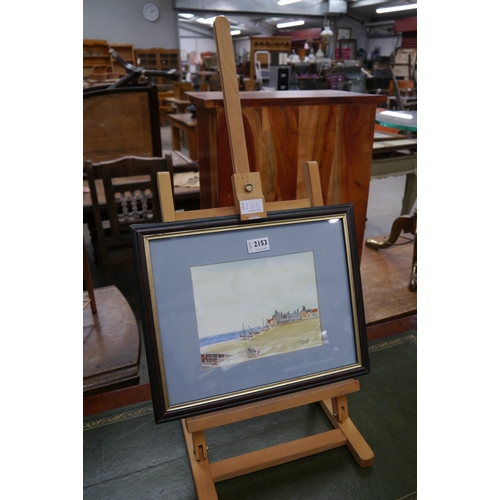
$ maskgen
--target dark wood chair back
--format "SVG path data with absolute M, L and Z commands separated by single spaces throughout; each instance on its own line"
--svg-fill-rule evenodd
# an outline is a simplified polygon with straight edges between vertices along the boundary
M 158 92 L 156 86 L 145 86 L 143 87 L 128 87 L 112 89 L 103 88 L 96 90 L 89 89 L 83 93 L 83 153 L 84 161 L 89 160 L 95 163 L 119 158 L 124 156 L 153 157 L 162 157 L 162 151 L 158 97 Z
M 149 158 L 128 156 L 119 159 L 105 162 L 93 163 L 87 159 L 85 163 L 85 169 L 92 201 L 92 207 L 98 247 L 98 258 L 105 269 L 110 268 L 110 251 L 115 250 L 115 256 L 118 261 L 132 256 L 131 247 L 130 224 L 154 222 L 162 222 L 157 179 L 157 173 L 163 171 L 169 171 L 169 165 L 166 158 Z

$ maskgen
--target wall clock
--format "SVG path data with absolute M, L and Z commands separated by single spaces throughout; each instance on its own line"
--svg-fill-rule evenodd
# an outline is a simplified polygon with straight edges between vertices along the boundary
M 152 3 L 148 3 L 144 5 L 143 10 L 143 14 L 145 18 L 149 21 L 155 21 L 158 19 L 159 15 L 159 10 L 157 6 Z

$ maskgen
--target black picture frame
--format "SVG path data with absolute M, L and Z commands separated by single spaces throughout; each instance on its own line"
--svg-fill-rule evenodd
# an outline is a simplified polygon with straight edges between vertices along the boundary
M 270 212 L 267 218 L 241 222 L 237 215 L 193 220 L 131 226 L 146 353 L 156 424 L 269 398 L 369 373 L 369 364 L 362 292 L 352 204 Z

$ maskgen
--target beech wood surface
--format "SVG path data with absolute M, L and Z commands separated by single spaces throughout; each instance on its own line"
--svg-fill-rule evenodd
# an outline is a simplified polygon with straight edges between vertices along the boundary
M 232 43 L 230 32 L 230 25 L 227 18 L 218 16 L 215 20 L 213 27 L 219 60 L 219 69 L 224 105 L 225 114 L 228 127 L 229 142 L 232 159 L 233 172 L 236 174 L 242 174 L 250 172 L 244 132 L 239 94 L 239 88 Z
M 193 436 L 187 431 L 184 418 L 181 423 L 186 445 L 187 452 L 190 464 L 198 499 L 202 500 L 217 500 L 218 497 L 211 471 L 209 462 L 207 459 L 201 460 L 197 460 L 197 456 L 195 451 L 192 447 L 193 443 Z
M 162 221 L 170 221 L 175 220 L 175 214 L 174 197 L 172 191 L 172 184 L 171 177 L 169 172 L 159 172 L 157 175 L 158 188 L 160 200 L 160 205 L 161 211 Z M 164 196 L 164 193 L 170 191 L 170 196 Z
M 306 196 L 311 202 L 311 206 L 322 206 L 323 202 L 320 179 L 319 174 L 319 169 L 317 161 L 307 161 L 304 165 L 304 176 Z
M 210 464 L 210 469 L 214 482 L 218 482 L 279 465 L 295 460 L 342 446 L 347 445 L 347 440 L 341 429 L 334 429 L 322 433 L 273 446 L 265 448 L 265 452 L 259 450 L 242 455 L 219 461 Z
M 374 457 L 374 453 L 368 444 L 349 417 L 345 418 L 344 421 L 340 421 L 336 418 L 332 400 L 324 400 L 319 403 L 334 427 L 341 430 L 346 439 L 346 443 L 347 447 L 360 467 L 366 468 L 372 465 Z
M 220 410 L 205 414 L 192 417 L 186 418 L 186 429 L 191 433 L 216 427 L 292 408 L 344 394 L 352 393 L 359 390 L 359 381 L 354 378 L 334 383 L 260 401 L 233 408 Z

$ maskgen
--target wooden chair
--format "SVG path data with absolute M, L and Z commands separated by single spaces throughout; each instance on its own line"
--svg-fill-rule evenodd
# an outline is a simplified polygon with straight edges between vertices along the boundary
M 87 89 L 83 93 L 83 159 L 96 163 L 111 160 L 125 156 L 152 157 L 162 157 L 162 149 L 157 88 L 153 86 L 140 86 L 136 87 Z
M 92 201 L 92 206 L 95 228 L 97 235 L 98 259 L 105 269 L 109 269 L 112 264 L 124 264 L 124 259 L 130 260 L 132 256 L 131 248 L 130 225 L 134 223 L 161 222 L 161 216 L 157 180 L 157 173 L 161 171 L 168 171 L 170 165 L 166 158 L 145 158 L 129 156 L 101 163 L 85 162 L 85 168 Z M 114 260 L 110 251 L 115 255 Z

